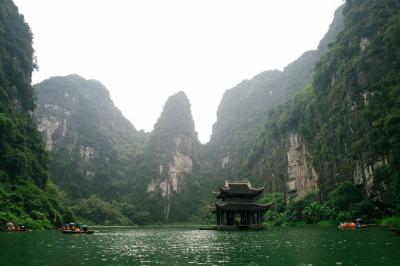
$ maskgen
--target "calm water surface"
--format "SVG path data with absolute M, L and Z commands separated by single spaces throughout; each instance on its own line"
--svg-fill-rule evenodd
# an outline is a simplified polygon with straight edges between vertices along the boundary
M 400 265 L 400 236 L 392 233 L 383 228 L 369 228 L 361 230 L 344 231 L 333 228 L 309 227 L 274 227 L 264 231 L 203 231 L 191 229 L 181 229 L 117 228 L 102 228 L 93 235 L 65 235 L 57 231 L 28 232 L 24 233 L 0 233 L 0 265 L 180 265 Z

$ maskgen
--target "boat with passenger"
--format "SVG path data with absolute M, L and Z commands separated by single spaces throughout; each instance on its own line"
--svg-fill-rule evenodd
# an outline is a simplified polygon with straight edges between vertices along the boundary
M 67 223 L 69 224 L 64 224 L 62 232 L 65 234 L 92 234 L 96 231 L 94 230 L 90 230 L 88 226 L 86 225 L 82 225 L 75 223 Z
M 343 229 L 357 229 L 366 228 L 367 226 L 367 224 L 363 224 L 361 218 L 357 218 L 355 222 L 342 222 L 338 227 L 338 228 Z

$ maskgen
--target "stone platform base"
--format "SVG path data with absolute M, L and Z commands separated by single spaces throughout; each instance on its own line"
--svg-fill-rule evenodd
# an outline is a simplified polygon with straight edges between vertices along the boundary
M 263 230 L 267 229 L 267 227 L 263 225 L 233 225 L 235 226 L 219 225 L 221 226 L 217 226 L 201 227 L 198 229 L 203 230 Z

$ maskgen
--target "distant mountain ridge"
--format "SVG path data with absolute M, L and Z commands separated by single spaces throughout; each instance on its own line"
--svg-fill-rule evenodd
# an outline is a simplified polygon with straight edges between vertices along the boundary
M 267 117 L 268 111 L 287 101 L 294 94 L 302 89 L 311 82 L 314 68 L 318 60 L 325 54 L 328 49 L 328 45 L 333 42 L 338 34 L 343 28 L 343 5 L 336 10 L 333 21 L 330 26 L 328 32 L 320 42 L 318 49 L 305 52 L 296 60 L 288 65 L 283 71 L 275 70 L 262 72 L 250 80 L 244 80 L 232 89 L 227 90 L 224 94 L 218 109 L 217 116 L 217 120 L 213 127 L 211 138 L 208 144 L 209 156 L 214 159 L 219 167 L 225 169 L 223 172 L 237 176 L 242 174 L 239 161 L 243 159 L 243 155 L 250 151 L 252 141 L 260 131 L 264 124 Z
M 39 130 L 44 138 L 47 148 L 51 153 L 50 168 L 52 178 L 68 196 L 72 205 L 76 205 L 79 200 L 81 205 L 98 203 L 102 201 L 110 202 L 114 200 L 121 203 L 128 201 L 130 190 L 125 187 L 134 183 L 136 168 L 135 164 L 143 150 L 144 144 L 148 137 L 146 133 L 137 131 L 115 106 L 110 97 L 108 90 L 99 82 L 95 80 L 87 80 L 77 75 L 70 75 L 63 77 L 53 77 L 35 85 L 37 96 L 37 107 L 35 111 L 35 115 Z M 86 215 L 81 207 L 75 206 L 78 214 Z M 119 219 L 123 214 L 119 213 L 115 219 Z
M 198 140 L 190 108 L 190 102 L 184 92 L 179 92 L 169 97 L 151 134 L 137 131 L 114 105 L 106 88 L 97 81 L 84 79 L 76 74 L 63 77 L 54 77 L 35 85 L 38 100 L 35 115 L 38 127 L 51 154 L 50 167 L 52 179 L 65 192 L 78 215 L 93 222 L 102 223 L 101 217 L 109 217 L 109 223 L 138 223 L 179 221 L 186 218 L 196 210 L 181 214 L 176 202 L 184 194 L 189 193 L 192 184 L 186 180 L 195 172 L 199 172 L 198 155 L 201 145 Z M 94 215 L 94 207 L 98 213 Z
M 261 129 L 268 111 L 287 100 L 295 91 L 301 89 L 310 81 L 315 63 L 321 56 L 325 47 L 340 30 L 341 24 L 341 12 L 337 11 L 329 32 L 320 45 L 320 50 L 306 52 L 297 60 L 289 65 L 282 71 L 267 71 L 259 74 L 251 80 L 246 80 L 225 93 L 218 111 L 218 120 L 214 126 L 211 141 L 205 146 L 200 144 L 197 137 L 188 99 L 184 92 L 179 92 L 168 98 L 161 115 L 150 134 L 139 132 L 126 120 L 112 102 L 106 88 L 97 81 L 85 79 L 76 75 L 50 78 L 36 85 L 38 100 L 35 114 L 39 128 L 51 153 L 51 173 L 54 180 L 67 194 L 78 215 L 99 222 L 98 217 L 110 215 L 110 208 L 115 210 L 113 223 L 129 222 L 138 223 L 153 221 L 174 222 L 189 220 L 191 216 L 206 217 L 208 210 L 198 211 L 207 204 L 209 191 L 220 182 L 220 178 L 233 177 L 238 178 L 243 171 L 238 163 L 250 150 L 252 141 Z M 102 211 L 93 217 L 93 207 Z M 186 209 L 181 205 L 190 202 Z M 193 191 L 199 192 L 193 199 Z
M 36 112 L 39 127 L 51 152 L 51 174 L 56 183 L 67 193 L 76 213 L 83 218 L 100 223 L 104 223 L 141 224 L 165 222 L 203 222 L 212 219 L 206 206 L 213 201 L 210 191 L 227 179 L 249 178 L 254 185 L 266 184 L 267 192 L 284 192 L 287 202 L 297 202 L 310 193 L 317 193 L 318 200 L 326 200 L 334 189 L 347 181 L 362 188 L 363 200 L 373 202 L 386 213 L 395 213 L 399 208 L 399 199 L 396 195 L 400 182 L 397 174 L 399 162 L 398 145 L 398 99 L 399 24 L 399 1 L 387 0 L 380 2 L 355 0 L 348 1 L 336 11 L 332 24 L 316 50 L 305 52 L 282 71 L 275 70 L 262 72 L 250 80 L 245 80 L 233 88 L 226 91 L 219 107 L 210 142 L 205 145 L 199 144 L 189 101 L 184 92 L 178 92 L 167 99 L 161 114 L 150 134 L 139 132 L 124 118 L 112 102 L 106 89 L 99 82 L 87 80 L 75 75 L 50 79 L 36 86 L 38 93 L 38 108 Z

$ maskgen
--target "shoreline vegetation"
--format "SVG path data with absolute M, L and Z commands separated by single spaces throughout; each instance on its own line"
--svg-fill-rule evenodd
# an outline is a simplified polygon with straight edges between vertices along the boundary
M 400 215 L 395 214 L 387 216 L 372 202 L 368 200 L 363 196 L 361 188 L 349 182 L 342 184 L 330 194 L 329 200 L 322 202 L 318 192 L 307 193 L 302 199 L 286 204 L 284 193 L 264 193 L 259 201 L 266 203 L 273 203 L 273 207 L 267 211 L 264 217 L 264 225 L 269 226 L 305 226 L 336 227 L 342 222 L 351 222 L 358 218 L 362 219 L 364 223 L 373 226 L 391 227 L 400 228 Z M 108 224 L 97 224 L 83 218 L 78 217 L 74 217 L 75 221 L 91 225 L 94 228 L 193 228 L 197 228 L 216 225 L 211 218 L 203 223 L 177 223 L 165 224 L 161 223 L 157 224 Z M 35 230 L 53 230 L 59 228 L 59 226 L 52 226 L 48 223 L 44 224 L 36 222 L 30 223 L 31 220 L 27 220 L 20 217 L 6 215 L 2 212 L 3 220 L 7 217 L 8 221 Z M 5 228 L 1 228 L 0 230 L 5 230 Z
M 293 95 L 268 111 L 263 109 L 267 104 L 258 95 L 277 95 L 253 88 L 254 94 L 239 94 L 233 98 L 235 91 L 226 92 L 227 100 L 219 107 L 228 114 L 225 118 L 219 111 L 216 127 L 227 130 L 213 132 L 213 142 L 203 147 L 197 138 L 189 100 L 182 91 L 168 98 L 161 115 L 151 134 L 138 132 L 113 104 L 105 87 L 96 81 L 88 81 L 75 75 L 46 82 L 49 88 L 71 88 L 71 84 L 77 85 L 74 91 L 53 90 L 53 102 L 42 102 L 42 106 L 50 105 L 49 118 L 59 112 L 72 117 L 70 110 L 62 105 L 67 96 L 81 91 L 92 94 L 82 96 L 79 106 L 71 105 L 76 112 L 68 124 L 76 125 L 77 132 L 59 126 L 64 132 L 71 132 L 57 153 L 47 151 L 34 116 L 38 87 L 32 88 L 32 71 L 38 68 L 32 44 L 32 32 L 12 0 L 0 1 L 0 40 L 0 232 L 7 224 L 37 230 L 50 230 L 59 228 L 66 222 L 80 222 L 96 227 L 191 228 L 217 224 L 206 206 L 210 201 L 210 191 L 224 178 L 250 177 L 258 184 L 264 184 L 276 193 L 266 193 L 260 198 L 261 203 L 273 203 L 273 207 L 266 212 L 264 221 L 266 226 L 335 226 L 360 219 L 366 224 L 400 228 L 400 11 L 400 1 L 347 0 L 344 7 L 344 28 L 333 43 L 327 46 L 328 51 L 316 64 L 310 81 L 293 91 Z M 318 174 L 317 191 L 299 195 L 300 199 L 289 202 L 285 196 L 289 174 L 286 148 L 295 134 L 303 141 L 303 152 Z M 163 178 L 170 175 L 169 166 L 184 169 L 180 174 L 186 184 L 180 189 L 172 189 L 168 199 L 162 192 Z M 362 174 L 362 182 L 355 182 L 355 172 L 368 170 L 368 179 Z M 253 81 L 261 85 L 272 77 L 262 75 Z M 304 80 L 296 75 L 283 83 L 297 83 Z M 252 120 L 258 111 L 265 121 Z M 60 116 L 59 125 L 65 125 L 64 116 Z M 250 99 L 248 103 L 240 100 L 245 98 Z M 114 125 L 121 125 L 116 131 Z M 77 143 L 75 136 L 81 137 Z
M 330 198 L 326 201 L 321 201 L 319 192 L 306 193 L 304 197 L 300 200 L 285 204 L 284 193 L 267 193 L 263 195 L 262 202 L 273 202 L 273 207 L 265 214 L 265 224 L 271 226 L 297 226 L 301 225 L 328 226 L 336 226 L 343 222 L 353 222 L 360 217 L 365 224 L 377 226 L 389 226 L 400 227 L 400 215 L 395 213 L 388 215 L 379 209 L 372 201 L 365 199 L 362 192 L 362 188 L 349 182 L 345 182 L 338 186 L 335 190 L 330 193 Z
M 195 224 L 188 223 L 176 224 L 160 224 L 138 225 L 103 225 L 99 224 L 95 225 L 91 225 L 90 227 L 95 229 L 110 228 L 114 228 L 151 229 L 172 229 L 176 228 L 189 229 L 198 229 L 202 227 L 211 227 L 215 225 L 213 223 Z M 303 221 L 291 222 L 287 222 L 279 224 L 274 221 L 267 221 L 263 224 L 268 227 L 336 227 L 341 223 L 336 221 L 328 220 L 322 220 L 315 223 L 306 223 Z M 400 216 L 395 215 L 386 217 L 380 219 L 372 220 L 366 223 L 370 227 L 374 227 L 389 228 L 393 227 L 400 228 Z M 60 230 L 60 227 L 43 227 L 34 229 L 34 231 L 43 231 Z M 2 229 L 0 232 L 6 232 Z
M 170 228 L 180 228 L 197 229 L 200 227 L 211 227 L 216 225 L 210 224 L 175 224 L 171 225 L 144 225 L 130 226 L 108 225 L 95 225 L 90 228 L 131 228 L 135 229 L 148 228 L 162 229 L 163 228 L 167 229 Z M 338 224 L 330 221 L 322 221 L 316 224 L 294 223 L 288 224 L 284 224 L 277 226 L 267 223 L 263 224 L 269 227 L 334 227 L 336 228 Z M 366 224 L 369 226 L 390 228 L 393 224 L 382 224 L 379 220 L 378 223 Z

